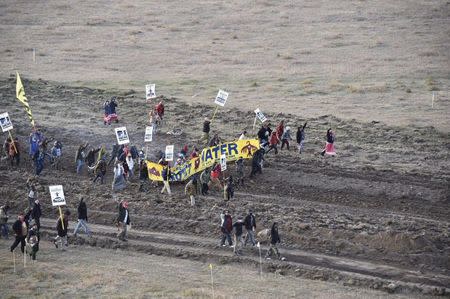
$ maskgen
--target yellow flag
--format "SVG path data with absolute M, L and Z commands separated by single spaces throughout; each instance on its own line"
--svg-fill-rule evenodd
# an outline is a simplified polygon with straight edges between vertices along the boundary
M 17 76 L 16 91 L 16 96 L 19 101 L 24 105 L 24 108 L 29 118 L 32 125 L 33 126 L 35 125 L 31 110 L 29 105 L 28 102 L 27 98 L 26 98 L 24 89 L 20 76 L 18 72 L 16 72 Z

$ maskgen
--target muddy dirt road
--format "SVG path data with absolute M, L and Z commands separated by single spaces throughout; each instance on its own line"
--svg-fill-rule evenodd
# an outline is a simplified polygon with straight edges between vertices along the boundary
M 116 217 L 117 200 L 129 199 L 134 229 L 146 231 L 139 237 L 134 237 L 128 245 L 119 244 L 107 228 L 97 227 L 99 234 L 95 246 L 153 253 L 186 259 L 255 265 L 257 257 L 251 250 L 241 259 L 234 258 L 231 252 L 218 247 L 219 229 L 219 212 L 228 207 L 234 218 L 245 215 L 247 209 L 252 208 L 256 214 L 258 230 L 269 227 L 274 220 L 280 222 L 281 251 L 288 259 L 287 263 L 264 262 L 264 270 L 281 271 L 286 277 L 297 276 L 386 290 L 391 281 L 395 284 L 394 292 L 430 293 L 441 294 L 449 284 L 450 228 L 449 218 L 450 136 L 431 127 L 397 127 L 379 123 L 364 123 L 325 116 L 308 119 L 307 139 L 304 153 L 300 157 L 294 149 L 267 154 L 263 174 L 251 180 L 247 178 L 244 186 L 237 187 L 234 201 L 224 202 L 221 193 L 213 191 L 209 196 L 198 198 L 198 207 L 190 208 L 183 184 L 173 184 L 173 198 L 161 195 L 156 187 L 147 185 L 148 192 L 138 192 L 138 179 L 133 179 L 125 190 L 113 197 L 111 190 L 112 169 L 108 169 L 105 185 L 94 185 L 87 171 L 77 177 L 74 170 L 73 157 L 78 144 L 86 140 L 93 146 L 106 145 L 109 150 L 115 142 L 113 127 L 126 124 L 132 144 L 142 147 L 147 113 L 149 106 L 136 91 L 107 91 L 62 85 L 44 81 L 30 81 L 24 78 L 24 83 L 36 121 L 46 135 L 63 141 L 63 170 L 53 170 L 47 165 L 39 179 L 38 193 L 42 200 L 46 217 L 51 218 L 56 212 L 50 205 L 47 185 L 63 184 L 69 208 L 75 209 L 81 196 L 87 200 L 91 222 L 112 227 Z M 213 107 L 186 103 L 173 98 L 166 98 L 166 122 L 149 147 L 150 157 L 167 144 L 175 144 L 176 152 L 185 144 L 194 145 L 200 136 L 202 121 L 205 116 L 211 116 Z M 11 169 L 2 161 L 0 176 L 0 198 L 12 204 L 14 213 L 26 207 L 25 181 L 33 169 L 24 149 L 23 165 L 17 169 Z M 220 132 L 225 141 L 236 139 L 242 129 L 252 132 L 253 112 L 235 109 L 226 109 L 218 111 L 212 130 Z M 0 103 L 10 114 L 15 128 L 14 132 L 24 144 L 31 128 L 22 107 L 14 99 L 14 78 L 0 80 Z M 109 126 L 103 126 L 101 103 L 112 95 L 118 96 L 120 123 Z M 337 137 L 336 145 L 338 153 L 337 157 L 322 157 L 318 154 L 323 146 L 327 127 L 334 127 Z M 270 117 L 273 124 L 284 118 L 292 128 L 301 124 L 307 119 L 288 114 L 281 113 Z M 182 128 L 183 135 L 175 137 L 164 133 L 174 128 Z M 234 165 L 230 164 L 228 172 L 234 173 Z M 247 162 L 246 173 L 251 171 Z

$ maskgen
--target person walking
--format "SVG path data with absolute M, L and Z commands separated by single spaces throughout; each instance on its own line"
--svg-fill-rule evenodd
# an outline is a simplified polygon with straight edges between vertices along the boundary
M 112 184 L 112 188 L 113 192 L 119 191 L 123 190 L 126 186 L 126 182 L 124 176 L 124 169 L 122 165 L 122 162 L 117 162 L 114 168 L 114 176 Z
M 147 192 L 147 188 L 146 188 L 148 180 L 148 169 L 147 164 L 143 158 L 139 163 L 139 177 L 140 181 L 139 192 Z
M 278 153 L 278 149 L 277 148 L 279 141 L 279 139 L 276 131 L 274 131 L 271 136 L 270 139 L 269 144 L 269 148 L 266 153 L 270 152 L 273 148 L 274 150 L 276 155 Z
M 161 191 L 161 195 L 162 194 L 165 192 L 163 191 L 167 191 L 168 195 L 171 196 L 170 182 L 169 182 L 171 174 L 170 168 L 168 164 L 166 165 L 165 165 L 162 171 L 163 187 Z
M 298 150 L 299 154 L 301 154 L 303 150 L 305 138 L 305 130 L 307 123 L 306 121 L 305 123 L 302 127 L 298 127 L 298 129 L 296 135 L 296 141 L 298 146 Z
M 64 247 L 68 247 L 67 232 L 68 232 L 69 218 L 70 214 L 71 214 L 69 210 L 66 210 L 62 216 L 58 217 L 57 224 L 56 223 L 57 236 L 55 237 L 53 242 L 56 248 L 62 247 L 61 248 L 61 250 L 64 250 Z M 60 243 L 60 245 L 57 244 Z
M 73 233 L 76 238 L 77 234 L 81 227 L 83 227 L 86 234 L 90 237 L 92 236 L 91 232 L 87 224 L 88 220 L 87 211 L 87 206 L 84 200 L 84 198 L 81 198 L 80 202 L 77 209 L 78 215 L 78 221 Z
M 9 237 L 8 219 L 9 219 L 8 212 L 10 208 L 8 204 L 7 204 L 0 207 L 0 236 L 6 239 L 10 238 Z
M 204 169 L 200 175 L 201 190 L 201 194 L 204 196 L 206 196 L 208 194 L 210 178 L 211 172 L 209 168 L 206 168 L 205 171 Z
M 28 232 L 28 228 L 27 224 L 25 220 L 25 217 L 23 213 L 18 214 L 18 218 L 12 227 L 13 231 L 14 231 L 15 237 L 14 243 L 10 246 L 10 251 L 13 252 L 20 242 L 21 246 L 21 250 L 23 254 L 24 253 L 26 242 L 26 237 Z
M 222 188 L 222 185 L 219 179 L 221 172 L 221 167 L 220 163 L 215 163 L 217 164 L 213 165 L 211 172 L 209 186 L 208 184 L 208 189 L 212 189 L 213 186 L 216 186 L 220 192 Z
M 264 160 L 264 149 L 260 148 L 254 154 L 252 160 L 252 169 L 250 174 L 250 178 L 251 178 L 258 173 L 262 174 L 262 164 Z
M 62 151 L 62 146 L 61 142 L 57 141 L 54 141 L 54 144 L 52 148 L 51 149 L 52 165 L 56 170 L 60 170 Z
M 26 239 L 26 243 L 27 253 L 29 254 L 33 261 L 37 260 L 36 259 L 36 255 L 39 250 L 39 247 L 40 235 L 38 227 L 36 223 L 34 223 L 28 232 Z
M 235 235 L 235 236 L 234 255 L 240 255 L 242 254 L 241 250 L 243 246 L 243 239 L 242 237 L 243 233 L 243 229 L 244 223 L 241 217 L 238 217 L 238 221 L 233 224 Z
M 334 133 L 330 127 L 327 131 L 326 137 L 327 139 L 326 145 L 324 149 L 321 153 L 322 156 L 326 155 L 325 154 L 333 156 L 337 155 L 336 154 L 334 145 L 335 137 Z
M 100 179 L 100 183 L 103 184 L 104 184 L 104 175 L 105 177 L 107 167 L 106 162 L 104 159 L 100 159 L 94 167 L 94 173 L 95 177 L 93 180 L 94 185 L 99 177 Z
M 76 171 L 77 174 L 81 174 L 80 173 L 84 164 L 84 162 L 86 155 L 85 151 L 88 145 L 88 143 L 83 144 L 79 145 L 78 149 L 77 149 L 75 157 Z
M 284 258 L 281 258 L 281 256 L 277 247 L 277 244 L 279 244 L 281 240 L 280 239 L 278 231 L 278 226 L 277 222 L 274 222 L 271 229 L 270 236 L 270 246 L 266 254 L 266 258 L 271 260 L 271 256 L 274 255 L 279 259 L 282 260 L 284 260 Z
M 221 246 L 226 246 L 225 244 L 225 240 L 227 240 L 230 247 L 233 245 L 232 238 L 231 240 L 231 235 L 233 228 L 232 218 L 228 210 L 226 210 L 220 215 L 221 219 L 221 230 L 222 234 L 221 241 Z
M 40 219 L 42 215 L 42 211 L 41 206 L 39 199 L 36 199 L 33 206 L 31 214 L 31 219 L 33 219 L 36 225 L 38 230 L 40 230 L 41 225 L 40 224 Z
M 236 169 L 237 185 L 245 186 L 244 185 L 244 160 L 243 158 L 239 158 L 235 163 L 236 165 Z
M 282 136 L 285 130 L 285 121 L 283 120 L 282 119 L 276 128 L 275 132 L 276 132 L 278 140 L 280 141 L 282 138 Z
M 185 189 L 185 195 L 188 195 L 190 199 L 190 202 L 192 207 L 195 206 L 195 197 L 197 194 L 197 181 L 196 177 L 194 177 L 186 184 Z
M 288 126 L 287 126 L 284 131 L 281 138 L 281 150 L 283 149 L 286 144 L 287 151 L 288 149 L 289 151 L 290 147 L 289 141 L 292 140 L 291 135 L 291 128 Z
M 230 201 L 229 200 L 234 198 L 234 185 L 233 178 L 231 175 L 225 180 L 224 193 L 224 200 Z
M 252 210 L 248 210 L 248 214 L 246 216 L 244 220 L 244 225 L 246 229 L 247 233 L 245 238 L 244 245 L 245 246 L 246 246 L 248 241 L 249 242 L 254 246 L 256 245 L 255 237 L 256 225 L 256 220 Z
M 208 145 L 209 143 L 210 124 L 211 122 L 208 117 L 205 117 L 203 124 L 202 135 L 200 142 L 203 142 L 204 145 Z
M 127 241 L 127 225 L 129 225 L 131 221 L 130 218 L 128 207 L 128 203 L 127 201 L 123 201 L 119 203 L 119 213 L 117 221 L 118 223 L 118 228 L 119 232 L 116 236 L 122 241 Z

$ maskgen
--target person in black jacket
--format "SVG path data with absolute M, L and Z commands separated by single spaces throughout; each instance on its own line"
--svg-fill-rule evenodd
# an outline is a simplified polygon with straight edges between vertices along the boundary
M 249 241 L 253 244 L 251 245 L 254 246 L 256 245 L 255 238 L 256 224 L 256 220 L 254 215 L 252 212 L 252 210 L 249 210 L 244 220 L 244 224 L 247 232 L 246 238 L 245 236 L 244 246 L 246 246 L 248 241 Z
M 235 237 L 234 254 L 237 255 L 241 255 L 241 248 L 243 247 L 243 243 L 244 243 L 242 239 L 243 230 L 244 222 L 241 217 L 238 217 L 238 220 L 233 225 L 235 233 Z
M 284 258 L 281 258 L 281 256 L 276 245 L 280 243 L 280 239 L 278 231 L 278 224 L 275 222 L 274 222 L 271 229 L 270 239 L 270 246 L 266 254 L 266 258 L 269 259 L 273 255 L 271 254 L 275 254 L 278 259 L 284 260 Z
M 118 239 L 123 241 L 127 241 L 126 236 L 127 238 L 127 227 L 130 223 L 130 217 L 128 207 L 128 202 L 126 201 L 122 201 L 119 205 L 119 215 L 117 220 L 118 222 L 118 228 L 119 232 L 117 235 Z
M 57 249 L 59 247 L 58 243 L 59 241 L 61 245 L 61 249 L 64 250 L 65 249 L 63 248 L 68 246 L 67 238 L 67 234 L 69 222 L 68 219 L 70 215 L 70 211 L 66 210 L 61 220 L 61 217 L 58 218 L 56 227 L 57 231 L 57 235 L 54 240 L 54 244 Z
M 251 178 L 258 173 L 262 174 L 262 164 L 265 159 L 264 158 L 264 150 L 263 148 L 259 148 L 254 154 L 252 160 L 252 170 L 250 174 L 250 176 Z
M 78 221 L 76 226 L 74 230 L 74 236 L 76 237 L 79 230 L 82 226 L 84 229 L 86 234 L 90 237 L 92 235 L 87 224 L 88 220 L 87 211 L 87 207 L 85 202 L 83 198 L 82 197 L 78 206 Z
M 302 127 L 298 127 L 298 130 L 296 134 L 296 142 L 298 146 L 299 155 L 300 153 L 301 155 L 304 146 L 305 134 L 305 130 L 307 123 L 306 121 L 305 123 Z
M 33 206 L 31 214 L 31 218 L 35 220 L 34 221 L 37 227 L 37 230 L 40 230 L 40 220 L 42 213 L 41 207 L 40 203 L 38 199 L 36 199 Z
M 26 239 L 25 241 L 28 231 L 28 227 L 26 222 L 25 221 L 25 217 L 23 213 L 22 213 L 18 215 L 18 219 L 16 221 L 13 225 L 12 228 L 15 234 L 15 240 L 10 249 L 12 253 L 16 247 L 17 247 L 20 242 L 21 245 L 21 250 L 23 254 L 24 252 L 25 247 L 26 243 Z

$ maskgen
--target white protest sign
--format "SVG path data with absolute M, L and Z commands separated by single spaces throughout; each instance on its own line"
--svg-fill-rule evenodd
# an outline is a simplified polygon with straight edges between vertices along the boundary
M 151 98 L 156 98 L 156 93 L 155 88 L 156 88 L 155 84 L 147 84 L 146 87 L 146 100 L 153 99 Z
M 120 128 L 115 128 L 115 132 L 117 140 L 119 145 L 126 144 L 130 143 L 130 142 L 126 127 L 118 127 Z
M 173 161 L 174 153 L 174 145 L 167 145 L 165 151 L 165 160 L 168 161 Z
M 7 112 L 0 114 L 0 125 L 2 129 L 3 132 L 6 132 L 12 129 L 13 129 L 13 127 L 12 123 L 8 114 L 8 112 Z
M 222 90 L 219 90 L 219 91 L 215 99 L 215 104 L 224 107 L 227 100 L 229 93 Z
M 258 108 L 254 111 L 255 113 L 257 118 L 263 123 L 267 120 L 266 116 L 263 114 L 259 108 Z
M 144 138 L 144 142 L 150 142 L 152 141 L 153 131 L 153 126 L 146 126 L 145 134 Z
M 226 170 L 227 168 L 227 163 L 226 156 L 227 155 L 223 154 L 220 156 L 220 160 L 221 170 L 222 172 Z
M 53 206 L 59 206 L 66 205 L 66 201 L 64 196 L 63 187 L 62 185 L 52 185 L 54 186 L 49 186 L 49 189 Z

